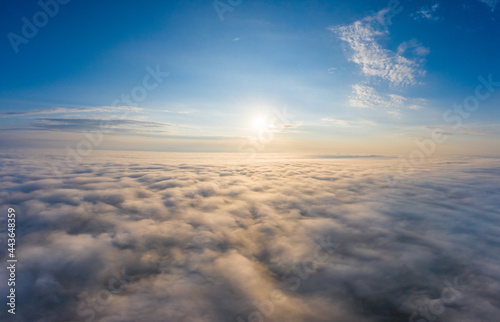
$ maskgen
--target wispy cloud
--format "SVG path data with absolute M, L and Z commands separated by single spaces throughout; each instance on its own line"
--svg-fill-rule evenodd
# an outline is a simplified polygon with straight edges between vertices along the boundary
M 161 130 L 165 130 L 171 126 L 171 125 L 167 123 L 132 120 L 129 119 L 125 120 L 113 119 L 115 120 L 105 119 L 73 119 L 51 118 L 40 118 L 35 120 L 35 122 L 31 125 L 36 129 L 63 131 L 77 132 L 84 131 L 94 131 L 98 130 L 108 132 L 131 132 L 131 130 L 152 129 Z
M 352 94 L 349 98 L 349 104 L 354 107 L 369 108 L 379 108 L 386 109 L 389 114 L 397 114 L 396 112 L 400 109 L 404 108 L 415 109 L 420 109 L 425 102 L 424 100 L 420 99 L 407 98 L 403 96 L 395 94 L 381 94 L 376 90 L 373 87 L 361 84 L 354 84 Z
M 395 102 L 392 102 L 391 98 L 386 97 L 382 97 L 373 87 L 357 84 L 353 85 L 353 93 L 349 100 L 350 105 L 356 107 L 364 107 L 368 108 L 377 107 L 386 107 L 393 106 Z M 399 96 L 398 102 L 399 102 L 405 99 Z
M 142 111 L 142 108 L 137 107 L 125 106 L 102 106 L 100 107 L 88 107 L 66 108 L 58 107 L 47 109 L 43 109 L 21 112 L 10 112 L 0 113 L 0 116 L 5 117 L 26 116 L 39 115 L 62 114 L 82 113 L 95 112 L 115 112 L 118 110 L 136 112 Z
M 380 93 L 369 83 L 376 82 L 380 85 L 380 80 L 386 81 L 391 89 L 419 84 L 418 78 L 425 76 L 426 72 L 422 65 L 425 61 L 425 57 L 431 51 L 415 39 L 400 44 L 396 51 L 386 49 L 379 43 L 379 39 L 390 34 L 387 27 L 391 22 L 384 20 L 386 8 L 372 15 L 368 16 L 349 25 L 329 27 L 331 31 L 338 35 L 340 39 L 347 43 L 352 50 L 350 60 L 361 67 L 361 72 L 367 78 L 364 82 L 353 85 L 353 91 L 348 104 L 354 107 L 375 108 L 382 108 L 391 114 L 398 114 L 398 109 L 405 108 L 417 109 L 422 106 L 413 99 L 406 98 L 398 93 Z
M 280 124 L 271 127 L 270 130 L 277 133 L 291 133 L 296 132 L 297 129 L 300 128 L 300 125 L 296 124 Z
M 162 112 L 176 114 L 192 114 L 195 112 L 193 111 L 188 111 L 182 110 L 178 111 L 174 111 L 166 109 L 162 110 Z
M 436 17 L 436 12 L 439 8 L 441 4 L 437 3 L 431 6 L 425 6 L 416 12 L 410 15 L 415 20 L 437 21 L 441 18 L 437 16 Z M 490 1 L 492 0 L 488 0 L 486 1 Z
M 385 26 L 381 31 L 378 27 L 379 13 L 372 15 L 348 25 L 331 27 L 328 29 L 336 34 L 352 48 L 353 52 L 350 60 L 360 66 L 363 74 L 369 77 L 379 78 L 388 81 L 391 85 L 400 86 L 412 85 L 417 83 L 417 78 L 425 75 L 426 71 L 415 61 L 402 56 L 400 53 L 392 51 L 383 47 L 378 41 L 378 38 L 390 34 Z
M 426 47 L 422 46 L 422 44 L 415 39 L 412 39 L 412 40 L 405 42 L 402 43 L 398 46 L 397 51 L 398 54 L 401 55 L 405 54 L 419 57 L 423 57 L 427 56 L 430 52 L 430 49 Z M 423 62 L 425 61 L 420 61 Z
M 360 121 L 352 120 L 346 120 L 331 118 L 322 118 L 321 121 L 338 126 L 345 127 L 359 126 L 368 125 L 372 126 L 376 125 L 376 123 L 372 121 L 366 120 L 358 120 Z
M 430 126 L 426 126 L 425 129 L 432 131 L 436 129 L 440 130 L 447 135 L 463 135 L 472 136 L 470 135 L 479 136 L 498 135 L 500 132 L 498 129 L 500 124 L 487 124 L 478 123 L 474 124 L 468 125 L 463 125 L 458 128 L 454 128 L 448 125 Z

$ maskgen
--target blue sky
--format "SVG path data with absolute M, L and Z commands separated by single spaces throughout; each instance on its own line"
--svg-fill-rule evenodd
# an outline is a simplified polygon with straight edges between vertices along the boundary
M 237 151 L 246 137 L 259 136 L 264 128 L 272 138 L 259 143 L 262 151 L 279 152 L 360 153 L 397 155 L 415 149 L 415 140 L 431 137 L 433 129 L 438 128 L 449 135 L 449 139 L 439 146 L 438 153 L 498 154 L 498 125 L 500 96 L 496 89 L 473 111 L 460 114 L 461 127 L 453 127 L 442 115 L 475 93 L 480 77 L 500 81 L 499 9 L 495 0 L 433 1 L 233 1 L 218 3 L 219 9 L 232 3 L 229 11 L 217 12 L 212 1 L 73 1 L 58 5 L 58 12 L 41 24 L 35 36 L 13 46 L 12 37 L 23 37 L 23 16 L 30 22 L 42 8 L 36 1 L 12 2 L 4 10 L 0 26 L 3 37 L 1 49 L 2 72 L 0 98 L 0 145 L 8 148 L 23 147 L 64 148 L 82 141 L 82 131 L 96 132 L 103 121 L 108 121 L 104 141 L 94 148 L 104 149 L 178 151 Z M 163 77 L 156 85 L 154 76 L 148 78 L 152 88 L 140 100 L 124 101 L 121 95 L 130 95 L 151 71 L 157 69 Z

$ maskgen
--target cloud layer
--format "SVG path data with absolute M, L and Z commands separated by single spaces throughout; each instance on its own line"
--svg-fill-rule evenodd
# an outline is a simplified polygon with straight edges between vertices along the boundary
M 496 159 L 438 160 L 394 185 L 388 185 L 387 176 L 397 169 L 398 160 L 385 158 L 326 158 L 272 155 L 253 160 L 237 158 L 233 155 L 95 152 L 77 165 L 59 181 L 53 171 L 53 164 L 65 164 L 66 154 L 2 153 L 0 166 L 2 213 L 8 206 L 16 208 L 19 233 L 18 310 L 15 321 L 258 321 L 395 321 L 426 319 L 423 314 L 444 321 L 494 321 L 500 312 L 499 291 L 500 266 L 499 214 L 500 169 Z M 0 270 L 0 279 L 6 281 L 6 270 Z M 0 320 L 10 321 L 2 309 Z M 6 285 L 2 284 L 1 293 L 6 294 Z M 2 248 L 0 255 L 4 261 L 6 254 Z M 6 227 L 3 215 L 1 227 Z

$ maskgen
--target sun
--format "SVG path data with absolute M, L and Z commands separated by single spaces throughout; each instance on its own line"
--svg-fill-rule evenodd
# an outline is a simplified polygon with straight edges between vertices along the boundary
M 259 131 L 267 129 L 269 126 L 268 121 L 267 123 L 267 118 L 263 116 L 262 116 L 255 118 L 253 124 L 253 128 L 257 131 Z

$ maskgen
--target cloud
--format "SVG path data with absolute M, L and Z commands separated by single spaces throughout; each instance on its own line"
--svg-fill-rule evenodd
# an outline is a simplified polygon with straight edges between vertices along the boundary
M 173 111 L 166 109 L 161 111 L 164 111 L 162 112 L 177 114 L 192 114 L 195 112 L 193 111 Z
M 351 106 L 358 107 L 365 107 L 369 108 L 378 107 L 393 107 L 394 105 L 401 104 L 404 99 L 402 96 L 398 96 L 390 97 L 392 96 L 382 97 L 373 87 L 357 84 L 353 85 L 353 94 L 350 98 L 349 102 Z
M 435 130 L 439 130 L 447 135 L 476 135 L 483 136 L 494 135 L 492 136 L 498 135 L 499 131 L 498 130 L 498 124 L 473 124 L 469 125 L 462 125 L 457 128 L 455 128 L 449 125 L 429 126 L 424 127 L 431 131 Z
M 100 107 L 89 107 L 67 108 L 62 108 L 58 107 L 54 108 L 46 109 L 35 110 L 23 112 L 10 112 L 0 113 L 1 117 L 27 116 L 36 115 L 59 114 L 85 113 L 90 112 L 111 112 L 119 110 L 126 111 L 137 112 L 142 111 L 142 108 L 126 106 L 104 106 Z
M 397 51 L 400 55 L 409 53 L 415 56 L 425 57 L 426 56 L 430 53 L 430 49 L 426 47 L 422 46 L 422 44 L 415 39 L 403 43 L 398 46 Z
M 357 154 L 349 155 L 343 155 L 337 154 L 339 155 L 323 155 L 311 156 L 311 158 L 330 159 L 354 159 L 373 158 L 390 158 L 390 157 L 378 155 L 355 155 Z
M 276 133 L 292 133 L 296 132 L 295 130 L 300 128 L 301 126 L 298 124 L 278 124 L 270 126 L 269 130 Z
M 343 127 L 359 126 L 366 125 L 372 125 L 370 126 L 376 125 L 376 123 L 372 121 L 364 120 L 357 121 L 349 120 L 343 120 L 332 118 L 322 118 L 321 120 L 328 123 Z
M 172 124 L 147 121 L 147 116 L 130 113 L 137 113 L 143 110 L 142 108 L 126 106 L 102 106 L 100 107 L 57 108 L 35 110 L 22 112 L 9 112 L 0 114 L 3 117 L 14 117 L 37 116 L 49 115 L 53 117 L 47 117 L 29 118 L 31 123 L 15 128 L 9 128 L 9 130 L 36 131 L 40 130 L 49 131 L 83 132 L 88 131 L 100 131 L 104 133 L 139 135 L 152 135 L 167 134 L 167 130 L 172 127 Z
M 437 21 L 441 18 L 435 15 L 435 14 L 441 4 L 437 3 L 431 6 L 425 6 L 416 12 L 410 15 L 412 16 L 414 20 L 418 20 L 420 21 L 424 20 L 429 21 Z M 489 0 L 484 0 L 487 1 L 491 1 Z
M 403 57 L 400 53 L 384 48 L 379 43 L 377 39 L 390 34 L 385 26 L 380 24 L 379 17 L 383 10 L 375 15 L 368 16 L 349 25 L 331 27 L 328 29 L 336 34 L 349 45 L 353 52 L 349 59 L 360 66 L 363 74 L 371 78 L 379 78 L 388 81 L 391 85 L 398 86 L 404 86 L 417 84 L 419 77 L 424 76 L 426 72 L 416 61 Z
M 39 118 L 31 125 L 36 129 L 63 131 L 75 132 L 84 131 L 102 131 L 107 133 L 112 132 L 125 132 L 133 130 L 136 131 L 142 129 L 148 129 L 165 130 L 169 128 L 170 124 L 158 122 L 152 122 L 126 119 L 128 120 L 106 119 L 67 119 L 45 118 Z
M 340 39 L 348 44 L 352 51 L 349 59 L 361 67 L 362 74 L 368 79 L 362 84 L 353 84 L 353 93 L 349 98 L 349 105 L 354 107 L 383 108 L 390 114 L 399 115 L 399 108 L 419 109 L 421 105 L 413 101 L 423 101 L 408 98 L 396 93 L 380 94 L 373 86 L 369 86 L 370 83 L 381 79 L 387 81 L 391 88 L 400 87 L 405 87 L 418 84 L 418 78 L 425 76 L 426 72 L 421 66 L 426 62 L 424 57 L 431 52 L 415 39 L 400 44 L 395 52 L 385 48 L 377 40 L 389 34 L 387 26 L 391 22 L 386 19 L 387 8 L 373 15 L 368 16 L 349 25 L 330 27 L 331 31 L 338 35 Z
M 16 293 L 20 305 L 16 312 L 16 321 L 231 321 L 264 319 L 268 321 L 402 321 L 417 313 L 415 320 L 422 319 L 425 312 L 442 321 L 494 321 L 500 312 L 500 274 L 498 217 L 500 182 L 497 159 L 444 159 L 398 183 L 393 190 L 385 178 L 397 169 L 398 160 L 372 156 L 363 158 L 329 158 L 282 155 L 254 161 L 225 154 L 177 154 L 130 152 L 97 152 L 75 163 L 63 153 L 25 151 L 2 153 L 0 157 L 0 200 L 5 215 L 7 207 L 16 208 L 18 236 L 17 254 L 22 264 L 18 266 Z M 70 166 L 60 181 L 54 179 L 53 166 Z M 2 215 L 0 227 L 5 234 L 6 217 Z M 0 271 L 0 280 L 8 279 L 6 269 Z M 6 310 L 1 310 L 0 319 L 8 321 Z M 0 291 L 6 297 L 7 285 L 1 284 Z M 3 248 L 0 257 L 5 263 L 6 252 Z
M 425 104 L 425 100 L 421 99 L 415 99 L 407 98 L 403 96 L 395 94 L 381 94 L 371 86 L 356 84 L 353 87 L 353 92 L 349 99 L 349 103 L 352 107 L 385 109 L 388 113 L 397 113 L 401 108 L 414 109 L 418 109 L 422 108 L 422 104 Z
M 418 105 L 414 104 L 415 105 L 409 105 L 408 108 L 414 110 L 418 110 L 423 108 L 423 107 L 422 105 Z

